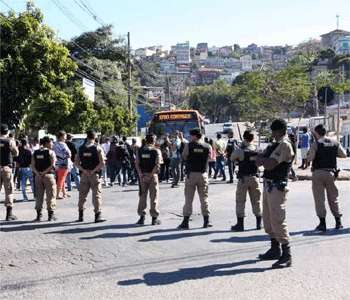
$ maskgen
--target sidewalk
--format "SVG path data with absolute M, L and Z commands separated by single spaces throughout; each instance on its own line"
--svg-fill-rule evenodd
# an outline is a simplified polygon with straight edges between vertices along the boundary
M 305 170 L 297 169 L 298 168 L 294 166 L 294 169 L 298 178 L 298 180 L 311 180 L 312 175 L 310 166 L 309 168 Z M 348 169 L 341 169 L 341 170 L 337 179 L 337 181 L 349 181 L 350 179 L 350 170 Z

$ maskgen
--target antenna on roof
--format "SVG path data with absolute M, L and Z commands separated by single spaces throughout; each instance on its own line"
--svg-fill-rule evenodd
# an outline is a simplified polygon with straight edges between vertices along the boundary
M 336 25 L 337 25 L 336 29 L 338 30 L 339 28 L 339 21 L 340 15 L 337 14 L 336 17 L 337 21 Z

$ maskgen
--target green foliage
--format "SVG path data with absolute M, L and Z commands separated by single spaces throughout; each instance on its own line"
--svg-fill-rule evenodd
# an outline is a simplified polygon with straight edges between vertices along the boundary
M 29 108 L 35 99 L 50 99 L 51 102 L 58 101 L 56 107 L 62 106 L 63 111 L 68 112 L 71 108 L 67 100 L 68 95 L 58 90 L 60 86 L 64 85 L 70 77 L 72 77 L 76 68 L 76 64 L 70 59 L 68 50 L 54 39 L 54 35 L 52 30 L 42 23 L 43 19 L 41 12 L 29 3 L 26 11 L 18 15 L 11 13 L 8 15 L 0 14 L 1 38 L 1 56 L 0 60 L 1 96 L 2 101 L 1 118 L 2 122 L 6 122 L 11 126 L 18 126 Z

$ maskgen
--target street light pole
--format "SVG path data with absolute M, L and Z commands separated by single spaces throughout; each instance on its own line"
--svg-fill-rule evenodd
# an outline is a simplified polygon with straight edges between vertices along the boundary
M 128 106 L 129 112 L 131 115 L 132 111 L 131 94 L 131 57 L 130 40 L 130 32 L 127 33 L 128 52 Z

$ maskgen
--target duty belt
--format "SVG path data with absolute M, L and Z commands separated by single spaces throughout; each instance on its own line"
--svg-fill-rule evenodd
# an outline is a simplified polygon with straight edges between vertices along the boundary
M 274 187 L 278 189 L 277 190 L 281 191 L 285 191 L 285 189 L 287 186 L 287 181 L 276 180 L 266 179 L 264 181 L 264 187 L 265 187 L 267 192 L 271 193 Z

